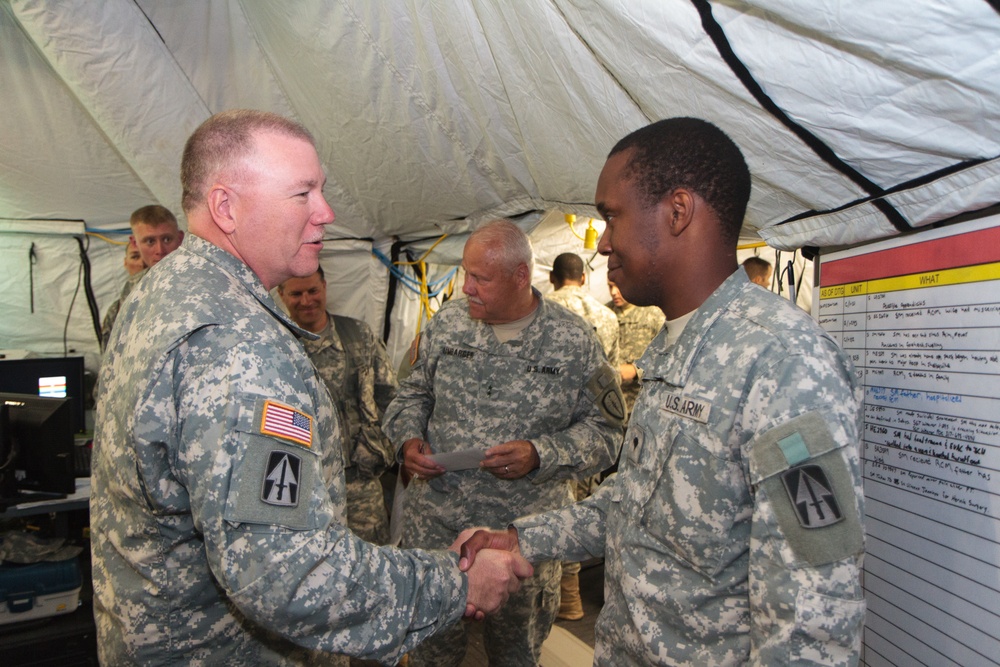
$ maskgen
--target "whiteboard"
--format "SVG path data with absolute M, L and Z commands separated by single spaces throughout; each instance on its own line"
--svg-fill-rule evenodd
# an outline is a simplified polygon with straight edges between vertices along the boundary
M 1000 216 L 993 216 L 821 256 L 813 301 L 813 314 L 850 356 L 864 388 L 862 461 L 866 504 L 866 551 L 863 580 L 868 609 L 861 664 L 869 667 L 934 665 L 967 667 L 1000 665 Z

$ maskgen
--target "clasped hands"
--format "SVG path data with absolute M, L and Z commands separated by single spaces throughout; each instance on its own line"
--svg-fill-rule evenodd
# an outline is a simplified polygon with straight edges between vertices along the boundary
M 521 555 L 516 530 L 512 527 L 505 531 L 495 531 L 479 528 L 470 528 L 461 532 L 449 549 L 460 555 L 459 568 L 468 574 L 469 583 L 465 616 L 481 620 L 488 614 L 497 610 L 506 602 L 511 594 L 519 590 L 522 580 L 533 575 L 533 568 Z
M 480 469 L 490 473 L 499 479 L 514 480 L 524 476 L 540 466 L 540 458 L 533 444 L 526 440 L 514 440 L 495 445 L 487 450 L 480 464 Z M 411 438 L 402 444 L 404 479 L 431 479 L 445 473 L 447 470 L 428 456 L 433 453 L 429 443 L 419 438 Z
M 499 609 L 520 586 L 522 580 L 533 575 L 533 567 L 521 556 L 515 529 L 511 528 L 509 532 L 496 532 L 472 527 L 462 532 L 449 549 L 460 555 L 460 569 L 468 573 L 468 592 L 465 616 L 479 620 Z M 529 440 L 515 440 L 493 446 L 485 452 L 480 468 L 500 479 L 511 480 L 525 476 L 541 464 L 536 448 Z M 433 453 L 430 444 L 419 438 L 413 438 L 404 442 L 402 446 L 404 479 L 431 479 L 446 473 L 445 469 L 428 456 Z

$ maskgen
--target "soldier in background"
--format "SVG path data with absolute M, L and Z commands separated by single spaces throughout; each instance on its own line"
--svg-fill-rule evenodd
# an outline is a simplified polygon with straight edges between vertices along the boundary
M 526 235 L 509 220 L 487 222 L 470 235 L 463 251 L 464 299 L 445 302 L 418 338 L 412 370 L 387 410 L 382 426 L 398 449 L 406 473 L 411 477 L 403 511 L 402 546 L 434 549 L 452 544 L 460 530 L 473 524 L 501 528 L 520 515 L 565 506 L 572 494 L 572 480 L 586 478 L 607 468 L 616 457 L 622 435 L 623 404 L 617 378 L 588 322 L 549 301 L 531 286 L 532 250 Z M 485 647 L 492 666 L 535 667 L 559 606 L 560 561 L 538 561 L 534 575 L 498 614 L 487 618 L 484 629 Z M 458 625 L 424 643 L 409 655 L 413 667 L 458 667 L 468 645 L 464 626 Z M 448 470 L 429 456 L 467 450 L 478 451 L 479 467 Z
M 324 271 L 321 266 L 316 273 L 303 278 L 293 277 L 278 286 L 278 293 L 296 324 L 320 337 L 316 341 L 305 337 L 302 341 L 307 353 L 325 382 L 340 416 L 344 448 L 348 525 L 354 533 L 366 541 L 382 545 L 389 542 L 389 523 L 380 476 L 394 463 L 394 449 L 380 428 L 381 417 L 396 392 L 395 376 L 382 341 L 376 337 L 367 324 L 357 319 L 331 314 L 326 310 L 327 288 Z
M 765 288 L 770 289 L 771 282 L 773 271 L 772 265 L 766 260 L 757 256 L 752 256 L 743 261 L 743 266 L 751 282 L 760 285 Z
M 584 289 L 586 278 L 583 259 L 574 253 L 562 253 L 555 258 L 549 279 L 555 290 L 547 295 L 546 299 L 560 304 L 587 320 L 592 326 L 612 366 L 619 364 L 620 343 L 618 320 L 610 309 L 599 302 Z M 579 584 L 580 562 L 567 561 L 562 563 L 562 575 L 560 585 L 560 605 L 557 617 L 564 620 L 580 620 L 584 615 Z M 576 482 L 572 500 L 580 500 L 591 494 L 601 479 L 603 472 Z
M 620 362 L 619 367 L 623 394 L 625 398 L 628 415 L 632 410 L 640 389 L 640 377 L 635 363 L 641 356 L 648 345 L 663 327 L 665 319 L 662 310 L 655 306 L 637 306 L 626 301 L 617 285 L 609 279 L 608 286 L 612 298 L 608 306 L 616 316 L 619 327 Z
M 620 347 L 618 322 L 609 308 L 599 302 L 584 289 L 586 278 L 583 260 L 575 253 L 563 253 L 555 258 L 549 277 L 554 289 L 546 298 L 562 305 L 579 315 L 592 324 L 596 334 L 612 366 L 619 364 Z
M 751 188 L 750 174 L 738 147 L 715 125 L 693 118 L 672 118 L 646 126 L 623 138 L 612 150 L 598 180 L 594 203 L 607 223 L 597 249 L 608 258 L 609 277 L 632 304 L 660 306 L 668 322 L 642 355 L 643 385 L 628 426 L 619 471 L 601 484 L 592 496 L 569 507 L 516 520 L 508 531 L 477 531 L 463 547 L 463 566 L 470 564 L 478 547 L 508 548 L 532 559 L 605 557 L 606 599 L 597 621 L 594 665 L 749 665 L 756 667 L 858 664 L 865 609 L 860 573 L 864 550 L 862 480 L 859 455 L 862 392 L 848 356 L 816 322 L 794 304 L 752 284 L 736 258 L 736 247 Z
M 102 329 L 101 346 L 102 350 L 106 348 L 111 329 L 120 309 L 122 298 L 121 294 L 127 295 L 142 276 L 143 271 L 147 268 L 132 237 L 130 237 L 125 247 L 125 255 L 123 263 L 127 273 L 127 278 L 119 297 L 108 308 L 102 323 Z
M 142 264 L 136 271 L 137 263 L 126 256 L 126 267 L 130 275 L 123 287 L 118 300 L 110 306 L 102 323 L 102 349 L 106 350 L 111 331 L 121 306 L 131 291 L 145 275 L 148 270 L 180 246 L 184 237 L 184 232 L 179 229 L 177 219 L 169 209 L 160 205 L 147 205 L 135 210 L 130 217 L 130 225 L 132 232 L 129 238 L 129 248 L 135 246 Z

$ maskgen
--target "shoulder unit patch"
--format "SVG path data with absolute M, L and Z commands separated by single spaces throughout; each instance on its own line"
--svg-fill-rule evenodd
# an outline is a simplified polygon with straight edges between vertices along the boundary
M 831 525 L 843 520 L 843 516 L 831 484 L 821 466 L 817 465 L 803 465 L 786 470 L 781 477 L 800 524 L 804 528 L 813 529 Z
M 269 453 L 262 485 L 261 500 L 270 505 L 285 507 L 296 507 L 298 503 L 301 467 L 301 458 L 285 451 L 277 450 Z

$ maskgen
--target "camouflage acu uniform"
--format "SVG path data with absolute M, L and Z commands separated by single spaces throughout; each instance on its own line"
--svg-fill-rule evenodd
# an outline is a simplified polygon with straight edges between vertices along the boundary
M 106 312 L 105 317 L 102 323 L 101 340 L 102 350 L 106 350 L 109 342 L 111 331 L 119 313 L 120 309 L 126 298 L 142 278 L 148 271 L 148 269 L 144 269 L 129 276 L 124 284 L 120 294 L 119 299 L 112 303 Z
M 504 527 L 515 517 L 562 506 L 570 501 L 571 481 L 603 470 L 615 459 L 622 435 L 623 406 L 615 370 L 611 367 L 590 328 L 576 316 L 541 299 L 533 321 L 515 339 L 501 345 L 489 325 L 470 319 L 465 300 L 449 302 L 435 315 L 420 338 L 417 359 L 386 414 L 382 428 L 398 447 L 412 437 L 426 438 L 435 453 L 475 448 L 481 450 L 510 440 L 523 439 L 533 442 L 540 459 L 540 467 L 521 479 L 503 480 L 478 469 L 449 472 L 428 481 L 416 480 L 408 486 L 404 516 L 403 545 L 426 547 L 450 545 L 461 529 L 476 525 Z M 491 665 L 537 665 L 541 642 L 547 636 L 558 607 L 560 569 L 558 562 L 544 563 L 499 613 L 486 619 L 484 631 Z M 411 655 L 411 665 L 460 665 L 466 647 L 465 629 L 460 625 L 429 641 Z
M 618 318 L 620 363 L 634 363 L 643 353 L 650 342 L 663 327 L 665 319 L 663 311 L 654 306 L 641 307 L 630 304 L 620 308 L 611 302 L 607 305 Z M 641 387 L 638 377 L 636 381 L 623 385 L 622 388 L 629 414 L 633 408 Z
M 597 622 L 595 665 L 688 665 L 713 666 L 854 665 L 858 660 L 865 607 L 859 577 L 863 551 L 863 501 L 859 463 L 860 393 L 851 364 L 835 342 L 798 308 L 750 283 L 742 269 L 733 274 L 696 312 L 674 347 L 665 350 L 666 331 L 660 333 L 643 355 L 644 385 L 626 434 L 619 472 L 577 506 L 517 521 L 523 555 L 530 560 L 564 556 L 604 556 L 606 601 Z
M 618 321 L 613 312 L 599 302 L 580 286 L 574 285 L 566 285 L 545 296 L 549 300 L 560 304 L 582 317 L 594 326 L 595 332 L 612 366 L 618 367 L 620 356 L 620 338 Z
M 382 432 L 380 424 L 381 417 L 396 391 L 395 376 L 383 344 L 365 323 L 359 320 L 327 313 L 328 321 L 318 340 L 302 339 L 305 349 L 325 382 L 340 416 L 344 449 L 348 526 L 362 539 L 377 544 L 386 544 L 389 539 L 389 524 L 380 477 L 394 460 L 394 451 L 388 439 Z
M 256 276 L 239 259 L 192 235 L 143 280 L 123 306 L 100 377 L 90 511 L 96 615 L 101 664 L 273 665 L 304 655 L 289 644 L 392 662 L 433 632 L 462 618 L 468 581 L 458 569 L 455 554 L 408 552 L 372 546 L 353 535 L 344 525 L 345 494 L 341 446 L 332 400 L 295 335 L 311 337 L 286 319 Z

